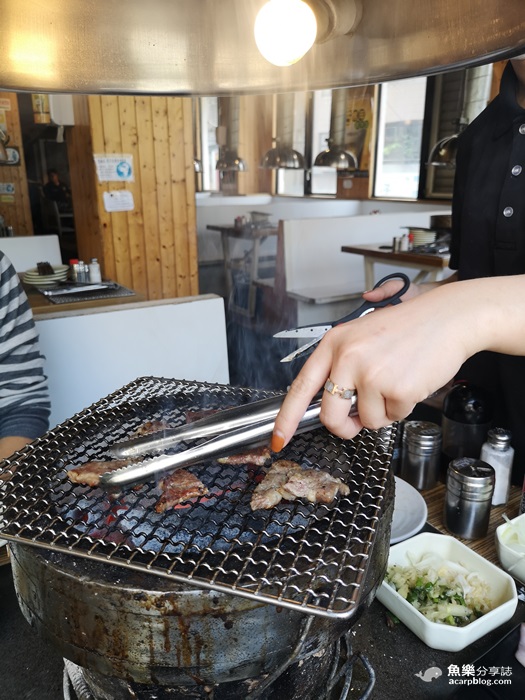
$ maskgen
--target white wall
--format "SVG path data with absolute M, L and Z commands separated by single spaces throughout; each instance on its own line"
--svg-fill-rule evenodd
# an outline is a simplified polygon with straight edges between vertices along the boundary
M 273 223 L 277 224 L 279 220 L 324 218 L 393 213 L 407 213 L 406 225 L 424 225 L 414 221 L 409 214 L 418 212 L 430 215 L 436 213 L 450 213 L 450 205 L 439 206 L 416 202 L 398 202 L 371 200 L 349 200 L 315 197 L 308 198 L 274 197 L 264 194 L 232 197 L 203 193 L 197 193 L 196 208 L 199 262 L 217 261 L 223 258 L 220 236 L 218 232 L 207 230 L 207 225 L 233 225 L 236 216 L 246 216 L 251 210 L 269 213 Z M 261 256 L 275 254 L 276 238 L 268 238 L 261 248 Z M 240 241 L 235 244 L 234 255 L 240 255 L 247 243 Z
M 89 313 L 59 312 L 53 316 L 44 314 L 35 316 L 42 351 L 46 358 L 46 372 L 48 376 L 52 403 L 51 428 L 112 392 L 141 376 L 153 376 L 223 383 L 229 382 L 226 330 L 223 299 L 214 295 L 201 296 L 100 308 Z

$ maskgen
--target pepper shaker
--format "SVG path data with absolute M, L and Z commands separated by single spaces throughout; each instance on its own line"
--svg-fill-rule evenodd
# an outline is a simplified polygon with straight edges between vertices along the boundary
M 440 425 L 426 421 L 407 421 L 404 425 L 402 441 L 402 453 L 400 477 L 419 490 L 432 488 L 437 483 L 439 475 L 442 438 Z
M 467 539 L 476 539 L 486 535 L 490 519 L 491 503 L 495 482 L 495 469 L 484 461 L 467 457 L 461 457 L 451 462 L 447 470 L 446 492 L 444 508 L 444 526 L 454 535 Z

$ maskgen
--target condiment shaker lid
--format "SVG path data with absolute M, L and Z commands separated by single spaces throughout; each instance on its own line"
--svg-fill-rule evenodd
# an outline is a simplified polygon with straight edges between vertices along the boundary
M 422 448 L 431 448 L 440 447 L 441 443 L 442 435 L 440 426 L 436 423 L 425 421 L 406 421 L 404 425 L 403 440 L 408 446 L 416 446 Z
M 478 459 L 467 457 L 461 457 L 452 461 L 449 465 L 447 473 L 447 488 L 455 493 L 471 500 L 484 500 L 492 497 L 495 481 L 495 471 L 493 467 L 487 463 Z
M 511 433 L 508 429 L 497 428 L 490 429 L 487 434 L 487 439 L 490 444 L 496 448 L 504 450 L 510 446 L 511 438 Z

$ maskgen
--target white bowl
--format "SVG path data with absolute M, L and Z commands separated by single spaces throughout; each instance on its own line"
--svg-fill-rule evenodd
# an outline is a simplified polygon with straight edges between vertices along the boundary
M 518 524 L 521 528 L 525 528 L 525 513 L 509 521 L 509 523 L 504 523 L 496 528 L 495 538 L 496 550 L 500 561 L 504 569 L 512 575 L 516 579 L 525 584 L 525 553 L 520 553 L 505 541 L 505 537 L 512 525 Z
M 428 646 L 435 649 L 447 651 L 459 651 L 510 619 L 515 611 L 518 599 L 515 583 L 511 576 L 451 536 L 431 533 L 422 533 L 391 547 L 389 557 L 388 565 L 396 564 L 406 566 L 411 564 L 406 553 L 416 559 L 425 554 L 433 553 L 445 560 L 459 563 L 470 571 L 479 573 L 490 586 L 490 597 L 494 605 L 492 610 L 476 620 L 463 627 L 454 627 L 449 625 L 430 621 L 387 583 L 383 582 L 377 593 L 378 600 L 393 613 Z

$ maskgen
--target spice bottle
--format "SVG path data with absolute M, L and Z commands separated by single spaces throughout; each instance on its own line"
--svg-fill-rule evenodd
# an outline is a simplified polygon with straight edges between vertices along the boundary
M 79 282 L 79 259 L 69 259 L 69 276 L 72 282 Z
M 97 258 L 92 258 L 89 267 L 89 282 L 94 283 L 98 283 L 102 282 L 101 272 L 100 265 L 98 262 Z
M 491 426 L 493 413 L 492 397 L 483 389 L 465 381 L 457 381 L 444 398 L 441 423 L 442 429 L 443 450 L 446 466 L 452 460 L 464 456 L 477 458 Z
M 476 539 L 487 535 L 490 516 L 492 496 L 494 491 L 495 475 L 494 467 L 480 460 L 467 457 L 461 457 L 451 462 L 447 470 L 446 491 L 443 520 L 445 527 L 454 535 L 467 539 Z
M 514 450 L 511 444 L 511 435 L 510 431 L 500 428 L 493 428 L 487 432 L 487 441 L 483 444 L 480 455 L 481 460 L 491 465 L 495 471 L 495 486 L 492 501 L 492 505 L 499 505 L 506 504 L 509 496 Z
M 400 477 L 419 490 L 431 488 L 438 482 L 440 466 L 441 444 L 441 429 L 437 424 L 426 421 L 405 421 L 402 442 L 402 452 Z

